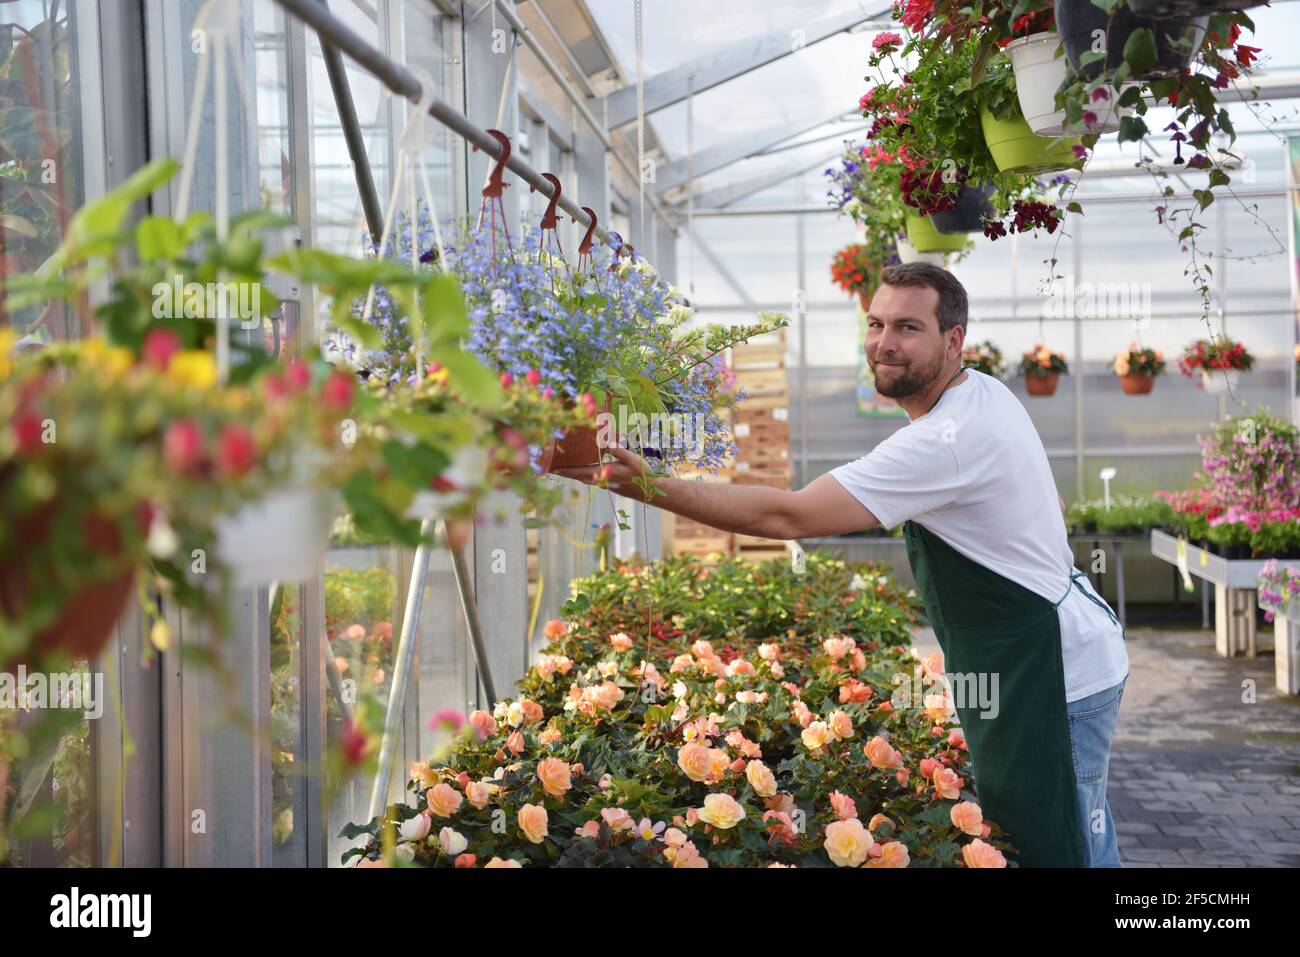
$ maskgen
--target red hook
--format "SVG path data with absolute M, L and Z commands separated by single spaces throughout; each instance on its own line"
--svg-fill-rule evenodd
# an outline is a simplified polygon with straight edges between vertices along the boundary
M 585 268 L 590 268 L 591 253 L 594 235 L 597 228 L 597 215 L 593 209 L 584 206 L 580 209 L 587 214 L 591 221 L 579 245 L 578 271 L 582 272 Z M 575 217 L 572 222 L 577 222 Z
M 548 230 L 553 234 L 557 251 L 562 258 L 563 252 L 557 228 L 558 224 L 557 208 L 561 197 L 562 189 L 559 178 L 552 173 L 546 172 L 541 174 L 542 178 L 547 180 L 553 187 L 553 191 L 540 222 L 540 228 L 542 232 L 542 248 L 546 248 L 546 234 Z M 536 191 L 537 187 L 531 185 L 530 192 Z
M 509 184 L 505 183 L 503 178 L 507 162 L 512 150 L 509 137 L 504 133 L 495 129 L 488 129 L 487 133 L 497 140 L 501 147 L 501 152 L 482 192 L 482 197 L 500 199 L 503 195 L 503 191 Z M 480 148 L 474 144 L 473 148 L 476 152 Z
M 547 172 L 540 175 L 554 186 L 554 191 L 540 222 L 541 229 L 556 229 L 558 224 L 557 209 L 562 190 L 560 180 L 552 173 Z M 530 186 L 530 192 L 535 192 L 538 187 Z
M 501 151 L 482 191 L 483 199 L 480 212 L 479 223 L 481 227 L 485 213 L 489 219 L 489 226 L 492 236 L 493 258 L 493 273 L 495 276 L 497 212 L 500 211 L 501 225 L 507 248 L 513 253 L 503 201 L 503 191 L 509 184 L 504 182 L 504 175 L 508 159 L 511 153 L 511 145 L 509 137 L 500 130 L 490 129 L 485 131 L 500 144 Z M 475 144 L 473 148 L 476 152 L 480 147 Z

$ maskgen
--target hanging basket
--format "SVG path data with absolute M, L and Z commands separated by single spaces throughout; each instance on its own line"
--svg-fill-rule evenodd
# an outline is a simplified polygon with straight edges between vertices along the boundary
M 938 231 L 930 217 L 906 212 L 906 227 L 908 239 L 914 248 L 920 253 L 935 252 L 959 252 L 966 246 L 967 238 L 964 233 L 944 234 Z
M 1025 375 L 1027 393 L 1031 396 L 1050 396 L 1055 394 L 1059 381 L 1060 373 L 1054 371 L 1041 376 L 1033 375 Z
M 571 468 L 595 467 L 601 464 L 601 452 L 597 444 L 598 426 L 582 426 L 572 429 L 562 438 L 552 440 L 539 459 L 539 464 L 544 472 L 551 473 L 558 469 Z M 612 398 L 607 395 L 605 405 L 602 411 L 607 414 L 612 414 Z
M 857 295 L 861 310 L 865 313 L 869 313 L 872 297 L 872 293 L 864 290 L 858 292 Z
M 328 546 L 338 498 L 336 490 L 308 484 L 301 484 L 275 490 L 262 499 L 245 505 L 234 514 L 217 521 L 214 554 L 220 563 L 231 569 L 233 586 L 237 588 L 259 587 L 273 583 L 298 583 L 311 579 Z
M 1152 392 L 1156 376 L 1142 373 L 1130 372 L 1119 377 L 1124 393 L 1130 395 L 1145 395 Z
M 1034 175 L 1081 167 L 1084 162 L 1075 156 L 1072 148 L 1080 143 L 1078 136 L 1055 141 L 1050 137 L 1036 135 L 1022 116 L 998 120 L 986 106 L 981 106 L 981 122 L 987 145 L 998 167 L 1002 172 Z
M 75 659 L 94 659 L 110 638 L 131 594 L 136 579 L 133 567 L 107 579 L 83 584 L 64 604 L 57 619 L 35 636 L 34 645 L 39 654 L 46 655 L 60 650 Z M 0 606 L 10 618 L 16 616 L 26 603 L 30 588 L 29 573 L 21 551 L 0 564 Z M 102 516 L 89 513 L 82 521 L 84 553 L 114 558 L 121 554 L 121 535 L 115 524 Z M 44 542 L 50 534 L 60 504 L 58 499 L 11 523 L 16 542 L 32 545 Z M 33 658 L 24 656 L 13 663 L 0 663 L 0 669 L 30 663 Z
M 1201 369 L 1202 384 L 1206 392 L 1213 394 L 1221 394 L 1231 390 L 1235 392 L 1239 385 L 1240 379 L 1240 369 Z
M 1126 0 L 1129 9 L 1135 14 L 1146 17 L 1167 17 L 1209 15 L 1219 12 L 1242 10 L 1262 5 L 1268 0 Z
M 1132 108 L 1117 108 L 1118 94 L 1109 89 L 1110 99 L 1090 104 L 1089 109 L 1097 114 L 1097 123 L 1085 129 L 1082 123 L 1067 129 L 1065 111 L 1055 109 L 1055 92 L 1069 74 L 1067 60 L 1054 54 L 1062 41 L 1057 32 L 1042 32 L 1014 40 L 1003 50 L 1011 61 L 1015 74 L 1018 103 L 1029 127 L 1036 134 L 1055 137 L 1070 133 L 1110 133 L 1119 129 L 1121 116 L 1133 113 Z
M 987 183 L 978 186 L 964 185 L 960 188 L 955 209 L 945 212 L 935 213 L 930 216 L 930 221 L 940 234 L 947 235 L 982 232 L 984 218 L 995 216 L 995 212 L 989 200 L 993 193 L 993 187 Z
M 925 262 L 941 266 L 946 265 L 944 254 L 936 252 L 932 253 L 923 253 L 917 250 L 913 244 L 905 238 L 900 237 L 895 241 L 899 259 L 902 263 Z
M 1055 0 L 1055 22 L 1071 71 L 1081 79 L 1092 80 L 1102 73 L 1117 70 L 1123 62 L 1125 46 L 1132 34 L 1144 27 L 1152 30 L 1156 46 L 1156 61 L 1146 72 L 1128 79 L 1141 80 L 1176 74 L 1187 68 L 1203 40 L 1209 16 L 1162 16 L 1140 15 L 1131 8 L 1118 7 L 1111 16 L 1088 0 Z M 1085 64 L 1082 59 L 1104 35 L 1106 56 Z

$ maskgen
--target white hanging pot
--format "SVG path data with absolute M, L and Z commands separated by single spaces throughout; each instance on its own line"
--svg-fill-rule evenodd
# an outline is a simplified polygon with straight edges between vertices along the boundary
M 898 256 L 903 263 L 918 262 L 925 262 L 940 266 L 945 266 L 944 254 L 940 252 L 932 252 L 922 253 L 918 251 L 913 244 L 906 239 L 901 237 L 896 240 Z
M 1034 133 L 1047 136 L 1087 133 L 1109 133 L 1118 130 L 1121 117 L 1132 113 L 1132 108 L 1117 108 L 1119 94 L 1109 88 L 1110 99 L 1088 104 L 1088 109 L 1097 114 L 1097 123 L 1089 128 L 1080 123 L 1067 129 L 1065 111 L 1055 109 L 1055 93 L 1069 72 L 1067 58 L 1054 55 L 1061 41 L 1056 32 L 1042 32 L 1014 40 L 1003 50 L 1011 60 L 1015 74 L 1018 101 L 1026 121 Z
M 1206 392 L 1213 394 L 1220 394 L 1226 392 L 1230 389 L 1236 391 L 1240 378 L 1240 370 L 1202 369 L 1201 373 L 1203 386 Z
M 216 521 L 215 552 L 216 559 L 231 570 L 233 587 L 244 588 L 279 583 L 299 583 L 311 578 L 328 545 L 337 503 L 337 492 L 332 488 L 303 483 L 280 488 L 261 499 L 244 506 L 233 515 Z

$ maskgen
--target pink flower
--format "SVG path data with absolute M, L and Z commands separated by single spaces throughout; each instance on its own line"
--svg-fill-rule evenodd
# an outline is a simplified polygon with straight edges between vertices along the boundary
M 855 802 L 850 797 L 834 790 L 830 795 L 830 802 L 833 810 L 839 820 L 846 820 L 858 816 Z
M 879 34 L 873 39 L 872 45 L 874 52 L 886 54 L 891 53 L 898 49 L 902 43 L 902 38 L 899 34 L 890 32 L 884 32 Z
M 446 727 L 454 733 L 459 733 L 466 720 L 463 714 L 457 708 L 445 708 L 436 712 L 428 719 L 427 728 L 431 730 L 436 730 L 440 727 Z

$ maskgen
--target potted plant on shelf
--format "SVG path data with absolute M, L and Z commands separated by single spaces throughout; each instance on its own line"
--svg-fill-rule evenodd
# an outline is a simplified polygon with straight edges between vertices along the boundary
M 857 296 L 863 313 L 869 311 L 871 298 L 878 285 L 878 278 L 881 264 L 872 258 L 872 251 L 865 245 L 856 243 L 843 248 L 834 254 L 831 266 L 831 280 L 845 292 Z
M 1063 354 L 1037 343 L 1032 350 L 1023 353 L 1018 371 L 1024 377 L 1028 394 L 1032 396 L 1052 396 L 1056 391 L 1060 375 L 1069 371 Z
M 1226 337 L 1210 339 L 1198 339 L 1186 347 L 1178 362 L 1180 371 L 1189 378 L 1199 374 L 1201 382 L 1197 384 L 1208 392 L 1217 394 L 1238 388 L 1241 372 L 1251 371 L 1255 360 L 1243 344 Z
M 1002 351 L 991 339 L 981 342 L 968 345 L 963 349 L 963 366 L 973 366 L 977 371 L 1001 380 L 1005 373 L 1005 363 Z
M 1124 392 L 1130 395 L 1140 395 L 1149 394 L 1152 390 L 1156 376 L 1164 372 L 1166 366 L 1161 350 L 1138 346 L 1136 342 L 1131 342 L 1126 350 L 1116 354 L 1112 368 L 1119 378 Z

